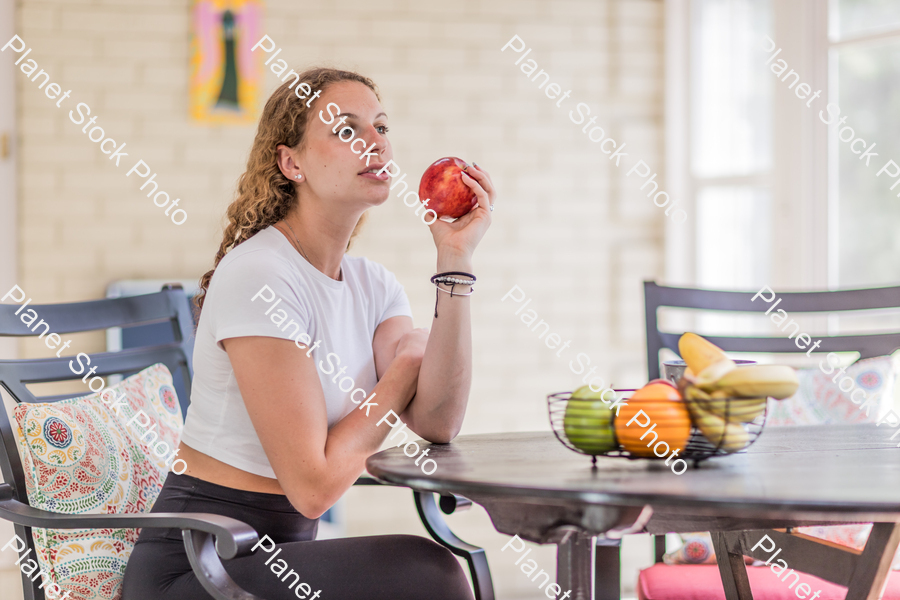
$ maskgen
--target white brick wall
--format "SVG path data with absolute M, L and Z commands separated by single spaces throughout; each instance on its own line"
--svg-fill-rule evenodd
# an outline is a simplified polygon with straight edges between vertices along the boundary
M 451 2 L 334 0 L 320 3 L 269 0 L 264 26 L 293 66 L 306 67 L 319 62 L 360 70 L 378 82 L 391 122 L 396 159 L 413 181 L 434 158 L 455 154 L 489 169 L 500 193 L 492 227 L 476 253 L 477 290 L 472 299 L 476 372 L 463 433 L 547 429 L 544 394 L 578 384 L 567 363 L 580 351 L 589 354 L 603 376 L 622 386 L 637 386 L 645 379 L 641 280 L 663 273 L 663 214 L 638 189 L 638 178 L 625 178 L 626 166 L 641 157 L 664 180 L 662 114 L 663 4 L 652 0 L 504 0 Z M 189 21 L 188 3 L 171 0 L 24 0 L 18 3 L 17 31 L 33 49 L 30 56 L 72 95 L 66 110 L 59 109 L 18 72 L 20 175 L 20 285 L 40 303 L 100 298 L 110 280 L 140 277 L 197 278 L 210 264 L 220 239 L 222 217 L 244 164 L 256 126 L 215 129 L 188 121 Z M 395 196 L 373 212 L 352 251 L 385 263 L 407 288 L 418 326 L 430 324 L 435 294 L 427 279 L 433 271 L 435 253 L 428 231 Z M 421 531 L 410 501 L 386 500 L 406 493 L 355 489 L 347 498 L 350 533 L 405 531 Z M 500 598 L 528 598 L 535 591 L 498 552 L 505 540 L 478 509 L 460 519 L 463 538 L 487 546 Z M 557 359 L 514 315 L 515 306 L 499 300 L 515 283 L 526 290 L 534 308 L 564 340 L 572 339 L 571 353 Z M 573 96 L 559 109 L 512 64 L 516 56 L 499 50 L 515 32 L 525 39 L 538 65 Z M 177 229 L 138 189 L 142 182 L 124 174 L 139 157 L 151 164 L 163 189 L 180 198 L 190 217 Z M 568 118 L 576 102 L 586 102 L 618 143 L 627 142 L 630 155 L 617 170 Z M 87 102 L 111 137 L 127 144 L 129 156 L 117 170 L 66 116 L 78 101 Z M 102 348 L 102 336 L 93 336 L 79 346 L 88 353 Z M 22 344 L 25 356 L 43 355 L 38 345 Z M 554 553 L 544 548 L 540 561 L 552 567 Z M 267 90 L 279 83 L 269 72 Z

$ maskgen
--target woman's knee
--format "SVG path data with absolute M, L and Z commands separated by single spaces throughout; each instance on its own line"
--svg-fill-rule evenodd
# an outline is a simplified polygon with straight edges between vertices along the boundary
M 406 559 L 414 562 L 433 561 L 439 563 L 445 563 L 450 559 L 455 560 L 450 552 L 442 546 L 424 537 L 412 535 L 388 535 L 377 538 L 386 545 L 393 557 L 400 553 Z
M 392 553 L 391 559 L 406 565 L 419 585 L 427 587 L 429 591 L 428 597 L 434 599 L 463 600 L 473 598 L 465 572 L 457 559 L 449 550 L 430 540 L 417 536 L 397 535 L 399 536 L 387 536 L 396 540 L 394 547 L 401 549 L 400 556 Z

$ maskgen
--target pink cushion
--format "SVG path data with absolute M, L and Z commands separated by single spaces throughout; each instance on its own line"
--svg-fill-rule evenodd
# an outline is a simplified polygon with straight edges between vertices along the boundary
M 638 579 L 637 592 L 639 600 L 726 600 L 717 565 L 667 565 L 659 563 L 641 571 Z M 788 582 L 781 582 L 769 567 L 746 567 L 754 600 L 779 600 L 798 599 L 793 589 L 788 588 Z M 810 597 L 818 590 L 823 590 L 817 600 L 844 600 L 847 589 L 805 573 L 801 573 L 800 583 L 808 583 L 812 590 Z M 900 600 L 900 574 L 891 571 L 882 600 Z M 794 578 L 790 576 L 789 581 L 793 582 Z

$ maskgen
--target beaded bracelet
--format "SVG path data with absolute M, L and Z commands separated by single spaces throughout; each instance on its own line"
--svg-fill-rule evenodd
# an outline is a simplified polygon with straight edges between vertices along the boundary
M 438 318 L 437 306 L 439 297 L 438 290 L 449 293 L 452 298 L 456 284 L 473 286 L 476 280 L 475 276 L 471 274 L 463 272 L 447 272 L 436 274 L 431 277 L 430 281 L 435 284 L 436 288 L 435 313 L 435 318 Z M 451 284 L 451 290 L 449 291 L 439 287 L 439 283 Z M 474 287 L 467 293 L 459 293 L 454 295 L 461 296 L 469 296 L 474 292 Z M 468 281 L 451 276 L 460 275 L 470 278 Z
M 430 281 L 433 283 L 442 282 L 446 282 L 470 285 L 476 281 L 476 277 L 471 274 L 463 272 L 446 272 L 442 273 L 438 273 L 431 277 Z M 452 277 L 454 275 L 461 275 L 469 278 L 469 280 L 464 280 Z
M 468 296 L 472 295 L 473 291 L 474 290 L 470 290 L 470 292 L 466 293 L 455 293 L 456 296 Z M 451 288 L 449 291 L 438 287 L 437 289 L 441 291 L 450 294 L 452 297 L 454 294 Z

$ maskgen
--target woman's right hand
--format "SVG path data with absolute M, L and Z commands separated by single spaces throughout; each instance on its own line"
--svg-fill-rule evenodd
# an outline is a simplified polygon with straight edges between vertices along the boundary
M 450 223 L 437 219 L 429 225 L 438 253 L 438 263 L 444 257 L 469 261 L 475 249 L 490 225 L 492 208 L 496 197 L 495 189 L 489 174 L 483 169 L 474 164 L 461 174 L 462 182 L 471 189 L 475 196 L 478 205 L 468 213 Z
M 402 336 L 398 341 L 395 358 L 404 358 L 413 362 L 417 368 L 421 365 L 429 335 L 429 330 L 426 328 L 415 328 Z

